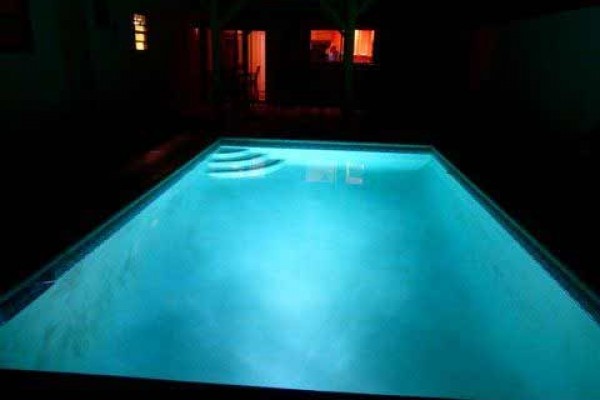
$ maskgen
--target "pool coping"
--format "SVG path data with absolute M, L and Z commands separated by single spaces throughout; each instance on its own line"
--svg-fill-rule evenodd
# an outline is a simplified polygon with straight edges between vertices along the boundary
M 53 258 L 40 269 L 0 297 L 0 327 L 33 302 L 54 284 L 62 275 L 68 271 L 81 259 L 118 229 L 129 219 L 133 217 L 148 204 L 159 196 L 192 169 L 197 164 L 201 162 L 220 145 L 221 140 L 217 139 L 190 160 L 171 173 L 167 177 L 148 189 L 144 193 L 124 207 L 64 251 Z
M 279 387 L 265 387 L 183 381 L 102 375 L 34 371 L 4 370 L 2 377 L 6 376 L 3 389 L 9 392 L 13 390 L 19 393 L 33 391 L 37 394 L 44 392 L 69 392 L 74 391 L 86 393 L 118 393 L 122 392 L 131 393 L 166 393 L 170 396 L 187 399 L 192 394 L 194 398 L 223 400 L 232 399 L 257 400 L 413 400 L 462 400 L 458 398 L 405 395 L 371 394 L 354 392 L 322 391 L 306 389 L 290 389 Z
M 460 185 L 464 188 L 480 202 L 496 221 L 502 225 L 506 230 L 552 277 L 588 314 L 600 326 L 600 297 L 584 283 L 561 261 L 556 257 L 530 233 L 524 228 L 490 197 L 486 194 L 466 176 L 450 161 L 433 147 L 433 153 L 447 172 L 457 179 Z
M 63 274 L 69 270 L 82 258 L 146 206 L 179 180 L 220 146 L 260 146 L 264 147 L 333 150 L 343 150 L 414 153 L 431 154 L 449 174 L 458 180 L 459 184 L 467 190 L 507 231 L 582 307 L 600 326 L 600 298 L 571 272 L 568 267 L 555 257 L 539 242 L 468 178 L 433 146 L 427 145 L 411 145 L 364 142 L 300 140 L 253 139 L 232 137 L 230 138 L 218 138 L 187 162 L 126 206 L 48 263 L 35 273 L 0 297 L 0 327 L 49 289 Z

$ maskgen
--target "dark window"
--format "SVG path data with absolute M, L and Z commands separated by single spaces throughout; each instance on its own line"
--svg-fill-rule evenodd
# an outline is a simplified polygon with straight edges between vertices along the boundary
M 27 0 L 0 0 L 0 51 L 12 52 L 29 50 L 31 47 L 31 29 L 28 14 Z

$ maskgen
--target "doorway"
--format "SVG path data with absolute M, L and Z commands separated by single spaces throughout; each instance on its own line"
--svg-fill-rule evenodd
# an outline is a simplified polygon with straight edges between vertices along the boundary
M 262 102 L 266 100 L 266 32 L 254 30 L 249 33 L 247 37 L 247 46 L 248 50 L 247 65 L 247 73 L 250 80 L 249 84 L 250 98 Z
M 223 30 L 221 38 L 221 59 L 223 70 L 223 77 L 230 92 L 235 95 L 254 103 L 259 102 L 264 102 L 266 99 L 266 31 L 256 30 L 245 31 L 239 30 Z

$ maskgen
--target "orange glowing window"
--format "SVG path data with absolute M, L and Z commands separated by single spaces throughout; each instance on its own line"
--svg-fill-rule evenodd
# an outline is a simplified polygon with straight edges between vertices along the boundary
M 311 62 L 339 62 L 343 60 L 344 40 L 343 33 L 336 30 L 311 30 L 310 42 Z M 373 50 L 375 39 L 375 30 L 355 30 L 354 53 L 353 62 L 358 63 L 370 64 L 374 62 Z
M 354 51 L 354 63 L 373 63 L 373 52 L 375 37 L 375 30 L 355 30 Z
M 311 30 L 310 45 L 311 57 L 311 61 L 316 62 L 338 62 L 342 60 L 343 46 L 343 36 L 341 32 L 336 30 Z
M 135 49 L 139 51 L 143 51 L 147 50 L 148 46 L 147 41 L 147 35 L 146 16 L 139 14 L 133 14 L 133 21 L 135 40 Z

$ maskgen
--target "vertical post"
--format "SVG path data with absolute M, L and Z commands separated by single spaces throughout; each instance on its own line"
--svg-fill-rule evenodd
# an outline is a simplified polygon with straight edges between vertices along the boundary
M 221 76 L 221 57 L 220 53 L 221 37 L 221 30 L 218 12 L 218 0 L 210 0 L 209 9 L 209 25 L 211 30 L 212 70 L 212 88 L 210 98 L 210 102 L 214 105 L 220 104 L 222 99 Z
M 243 101 L 248 105 L 250 97 L 249 94 L 249 78 L 251 71 L 250 72 L 249 53 L 249 45 L 250 35 L 251 31 L 244 30 L 243 33 L 243 60 L 242 60 L 244 76 L 243 80 L 243 84 L 242 93 Z
M 344 82 L 344 97 L 343 112 L 345 119 L 349 118 L 354 107 L 354 47 L 356 23 L 358 11 L 358 7 L 357 0 L 346 0 L 344 39 L 344 53 L 343 60 Z
M 354 50 L 355 32 L 359 15 L 367 11 L 376 0 L 339 0 L 336 5 L 330 0 L 321 0 L 320 4 L 325 12 L 329 15 L 339 28 L 343 30 L 344 42 L 343 72 L 344 76 L 343 80 L 344 84 L 344 97 L 342 110 L 344 119 L 346 123 L 350 123 L 350 117 L 355 105 L 354 59 Z

